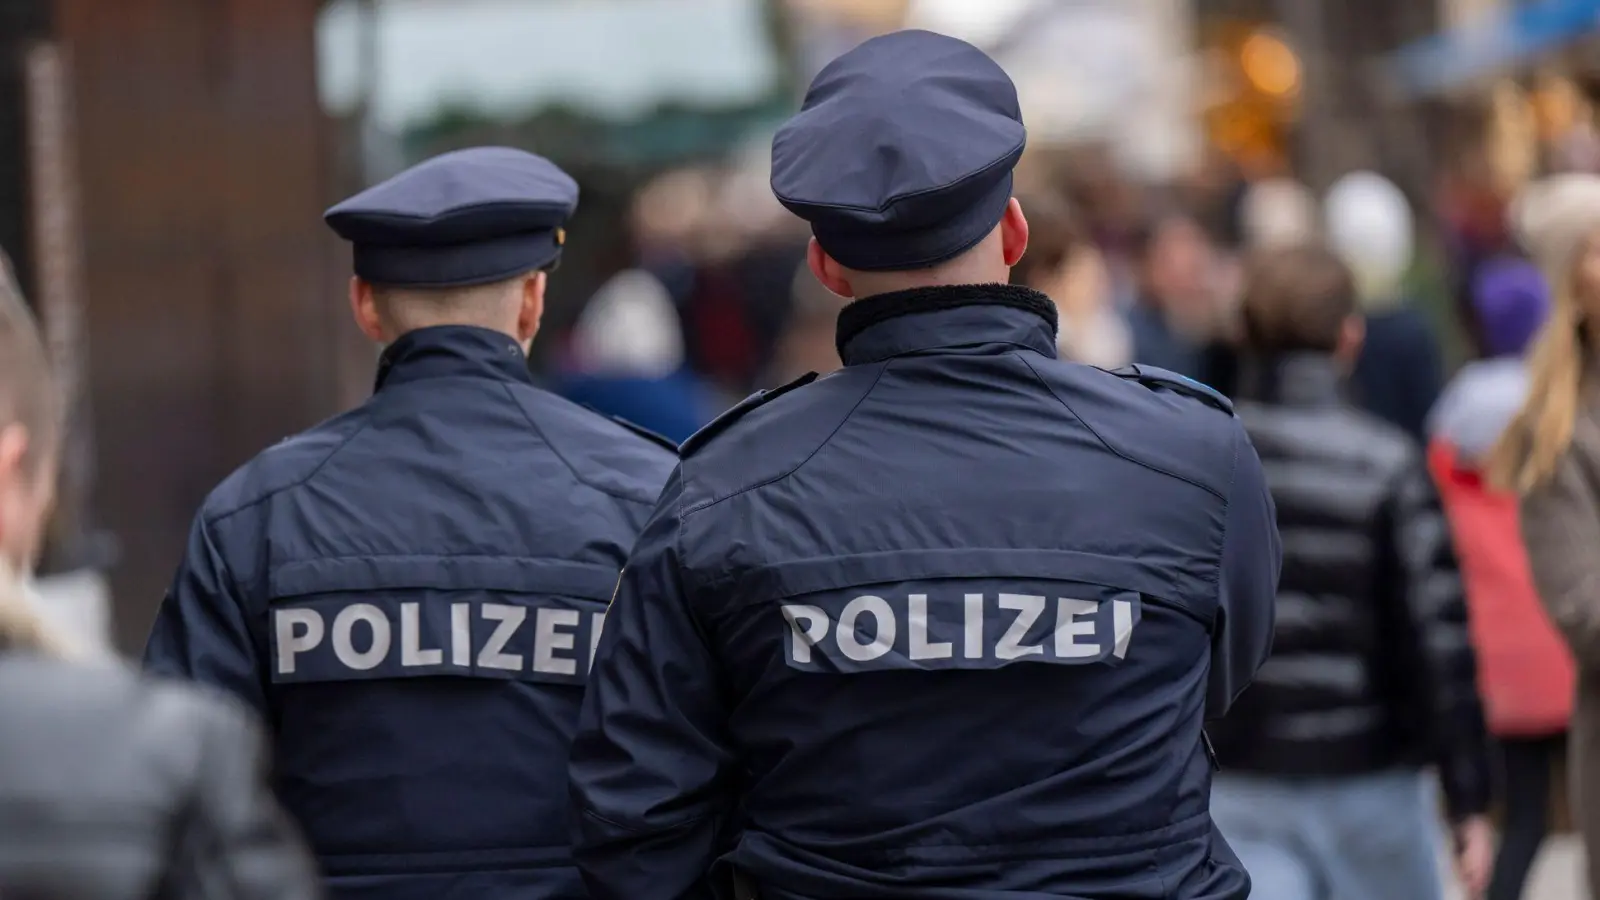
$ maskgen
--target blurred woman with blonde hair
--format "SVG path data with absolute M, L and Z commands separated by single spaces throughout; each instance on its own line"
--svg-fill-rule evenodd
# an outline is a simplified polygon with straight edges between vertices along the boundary
M 36 558 L 54 493 L 62 426 L 57 391 L 37 328 L 21 298 L 0 284 L 0 896 L 92 900 L 308 900 L 321 894 L 311 859 L 269 792 L 260 730 L 251 713 L 229 701 L 145 678 L 119 666 L 81 665 L 26 599 L 22 575 Z
M 1571 649 L 1578 669 L 1577 696 L 1569 732 L 1573 807 L 1586 844 L 1590 891 L 1600 897 L 1600 177 L 1573 174 L 1554 177 L 1529 186 L 1513 205 L 1509 223 L 1521 243 L 1536 258 L 1551 290 L 1550 314 L 1531 352 L 1528 397 L 1489 456 L 1488 473 L 1492 483 L 1520 494 L 1521 527 L 1537 592 Z

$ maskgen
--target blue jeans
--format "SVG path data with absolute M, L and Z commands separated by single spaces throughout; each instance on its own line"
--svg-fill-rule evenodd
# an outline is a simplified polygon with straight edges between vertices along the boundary
M 1253 879 L 1252 897 L 1268 900 L 1442 900 L 1443 888 L 1437 864 L 1444 837 L 1430 778 L 1416 770 L 1395 770 L 1375 774 L 1322 779 L 1299 779 L 1230 774 L 1216 777 L 1212 794 L 1212 817 Z

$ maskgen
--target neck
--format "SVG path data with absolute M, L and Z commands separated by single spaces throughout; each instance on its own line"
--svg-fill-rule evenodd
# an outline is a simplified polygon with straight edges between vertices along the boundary
M 517 343 L 526 355 L 530 350 L 533 336 L 523 339 L 519 337 L 515 326 L 506 327 L 502 324 L 465 321 L 421 321 L 405 323 L 386 330 L 382 337 L 381 346 L 388 347 L 407 335 L 428 329 L 453 327 L 481 329 L 504 335 Z
M 850 286 L 855 298 L 859 299 L 917 289 L 1008 283 L 1010 276 L 1009 269 L 1002 267 L 970 265 L 920 270 L 885 272 L 858 272 L 851 275 Z

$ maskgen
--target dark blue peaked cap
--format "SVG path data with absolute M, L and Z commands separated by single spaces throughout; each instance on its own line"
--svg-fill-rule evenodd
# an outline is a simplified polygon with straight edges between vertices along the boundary
M 961 254 L 984 238 L 1000 222 L 1012 193 L 1012 171 L 1024 150 L 1026 134 L 1014 83 L 995 61 L 965 41 L 925 31 L 906 30 L 870 39 L 827 65 L 811 84 L 800 112 L 779 130 L 773 141 L 771 185 L 780 203 L 808 222 L 823 249 L 841 264 L 859 270 L 905 270 L 932 266 Z
M 477 147 L 443 154 L 421 163 L 330 208 L 323 217 L 330 227 L 353 246 L 354 274 L 375 284 L 394 287 L 441 288 L 490 283 L 550 265 L 559 258 L 565 238 L 564 226 L 578 204 L 577 182 L 548 160 L 526 151 L 503 147 Z

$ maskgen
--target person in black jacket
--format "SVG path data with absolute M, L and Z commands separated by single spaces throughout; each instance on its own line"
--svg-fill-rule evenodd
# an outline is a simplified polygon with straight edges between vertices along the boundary
M 1438 819 L 1425 766 L 1436 764 L 1454 834 L 1460 875 L 1474 894 L 1486 880 L 1492 841 L 1484 814 L 1492 797 L 1487 742 L 1460 579 L 1446 525 L 1419 446 L 1401 430 L 1346 401 L 1342 385 L 1360 349 L 1363 329 L 1349 271 L 1329 252 L 1310 247 L 1281 252 L 1259 263 L 1243 300 L 1244 357 L 1234 402 L 1264 464 L 1284 545 L 1273 653 L 1250 689 L 1211 733 L 1223 769 L 1213 793 L 1214 816 L 1256 881 L 1256 895 L 1277 900 L 1326 900 L 1333 897 L 1416 900 L 1442 897 L 1437 869 Z
M 309 900 L 320 895 L 313 862 L 273 798 L 265 777 L 265 750 L 260 726 L 243 705 L 175 684 L 144 678 L 120 666 L 89 666 L 73 660 L 71 645 L 42 622 L 27 598 L 19 574 L 35 560 L 53 492 L 62 435 L 55 386 L 33 321 L 14 295 L 0 286 L 0 895 L 10 900 L 56 898 L 86 900 Z

